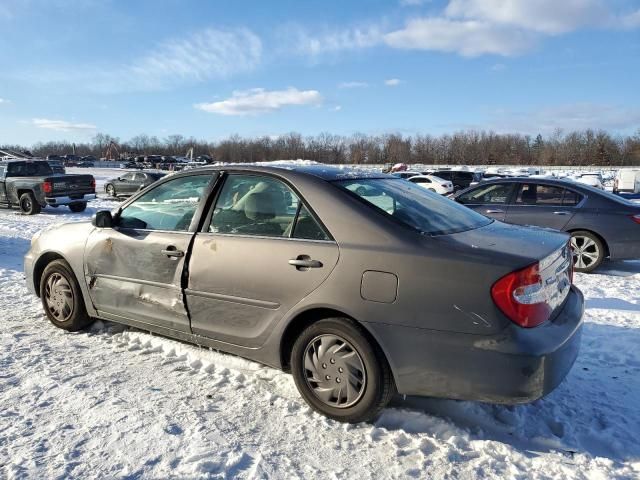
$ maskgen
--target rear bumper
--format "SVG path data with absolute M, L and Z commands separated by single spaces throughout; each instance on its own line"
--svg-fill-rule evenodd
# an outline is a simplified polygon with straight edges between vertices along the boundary
M 531 402 L 549 393 L 557 387 L 569 372 L 579 352 L 584 308 L 584 300 L 581 292 L 573 286 L 562 310 L 554 320 L 535 328 L 525 329 L 511 324 L 498 334 L 487 336 L 453 333 L 390 325 L 368 323 L 367 326 L 379 341 L 392 367 L 398 393 L 402 394 L 438 397 L 512 404 Z
M 51 197 L 45 197 L 46 204 L 51 205 L 65 205 L 73 203 L 86 202 L 93 199 L 97 199 L 97 195 L 94 193 L 90 193 L 86 194 L 82 194 L 74 195 L 74 198 L 69 196 Z

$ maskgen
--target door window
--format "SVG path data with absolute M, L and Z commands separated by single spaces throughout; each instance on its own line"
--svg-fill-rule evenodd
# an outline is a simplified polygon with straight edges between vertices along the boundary
M 136 173 L 134 176 L 135 183 L 136 182 L 143 183 L 146 179 L 146 175 L 142 173 Z
M 519 191 L 516 202 L 517 204 L 526 205 L 555 206 L 562 205 L 562 201 L 564 189 L 560 187 L 537 184 L 522 184 Z
M 430 179 L 426 178 L 417 178 L 410 180 L 410 181 L 417 184 L 432 183 Z
M 492 184 L 479 187 L 460 196 L 457 200 L 463 204 L 505 204 L 508 202 L 512 189 L 512 184 L 508 183 L 501 183 L 499 184 Z
M 134 174 L 132 173 L 127 173 L 121 177 L 122 180 L 127 181 L 133 181 L 134 177 Z
M 298 239 L 321 240 L 329 240 L 329 238 L 322 228 L 304 205 L 301 205 L 295 224 L 292 237 Z
M 187 231 L 205 190 L 211 179 L 211 175 L 196 175 L 176 178 L 162 184 L 146 193 L 124 208 L 118 219 L 118 227 L 127 228 L 172 231 Z
M 225 182 L 214 209 L 208 231 L 214 233 L 222 233 L 243 235 L 324 240 L 329 238 L 295 193 L 281 181 L 267 176 L 247 175 L 230 175 Z
M 582 195 L 572 190 L 564 189 L 563 200 L 562 202 L 563 206 L 575 206 L 582 201 Z

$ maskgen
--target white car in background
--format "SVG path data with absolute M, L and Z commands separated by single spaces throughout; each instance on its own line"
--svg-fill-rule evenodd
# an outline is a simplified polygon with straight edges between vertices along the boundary
M 441 179 L 441 178 L 431 175 L 418 175 L 408 178 L 407 180 L 418 185 L 426 189 L 442 195 L 447 195 L 453 192 L 453 185 L 451 181 Z
M 586 173 L 576 176 L 574 179 L 574 181 L 588 185 L 599 189 L 604 190 L 604 185 L 602 175 L 599 173 Z

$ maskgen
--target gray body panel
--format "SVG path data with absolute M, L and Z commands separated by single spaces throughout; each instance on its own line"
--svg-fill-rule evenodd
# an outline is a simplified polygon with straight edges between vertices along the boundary
M 578 348 L 582 311 L 581 295 L 575 288 L 546 325 L 526 332 L 506 318 L 493 303 L 489 289 L 501 276 L 536 262 L 567 243 L 567 234 L 534 228 L 518 227 L 495 222 L 480 228 L 449 235 L 427 236 L 401 225 L 331 184 L 330 180 L 355 174 L 319 166 L 311 172 L 300 169 L 241 166 L 203 170 L 213 173 L 221 170 L 258 173 L 278 178 L 290 185 L 313 211 L 331 236 L 330 241 L 311 241 L 283 238 L 259 238 L 201 232 L 211 202 L 201 204 L 188 233 L 152 232 L 142 237 L 114 229 L 99 229 L 87 223 L 70 224 L 40 234 L 24 260 L 28 287 L 37 294 L 37 277 L 52 254 L 67 259 L 79 280 L 89 314 L 235 354 L 275 367 L 287 367 L 282 353 L 287 329 L 315 311 L 348 316 L 359 322 L 379 345 L 390 365 L 399 393 L 442 396 L 506 402 L 530 401 L 550 391 L 570 368 Z M 303 254 L 321 262 L 322 268 L 299 269 L 287 262 Z M 186 255 L 179 261 L 161 258 L 158 253 L 169 244 L 185 249 Z M 499 365 L 510 383 L 508 387 L 492 368 Z M 566 344 L 568 354 L 558 354 Z M 481 369 L 484 360 L 491 368 Z

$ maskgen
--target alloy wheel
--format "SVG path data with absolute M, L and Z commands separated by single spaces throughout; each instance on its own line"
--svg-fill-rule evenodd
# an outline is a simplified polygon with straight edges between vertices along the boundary
M 365 368 L 362 359 L 351 343 L 339 336 L 331 334 L 325 334 L 316 337 L 310 341 L 304 352 L 303 361 L 306 380 L 314 395 L 327 405 L 338 408 L 346 408 L 352 406 L 358 402 L 364 393 L 367 381 Z
M 597 244 L 591 237 L 577 235 L 579 236 L 572 236 L 571 240 L 571 244 L 573 251 L 574 264 L 577 269 L 586 269 L 598 261 L 601 255 L 599 246 Z

